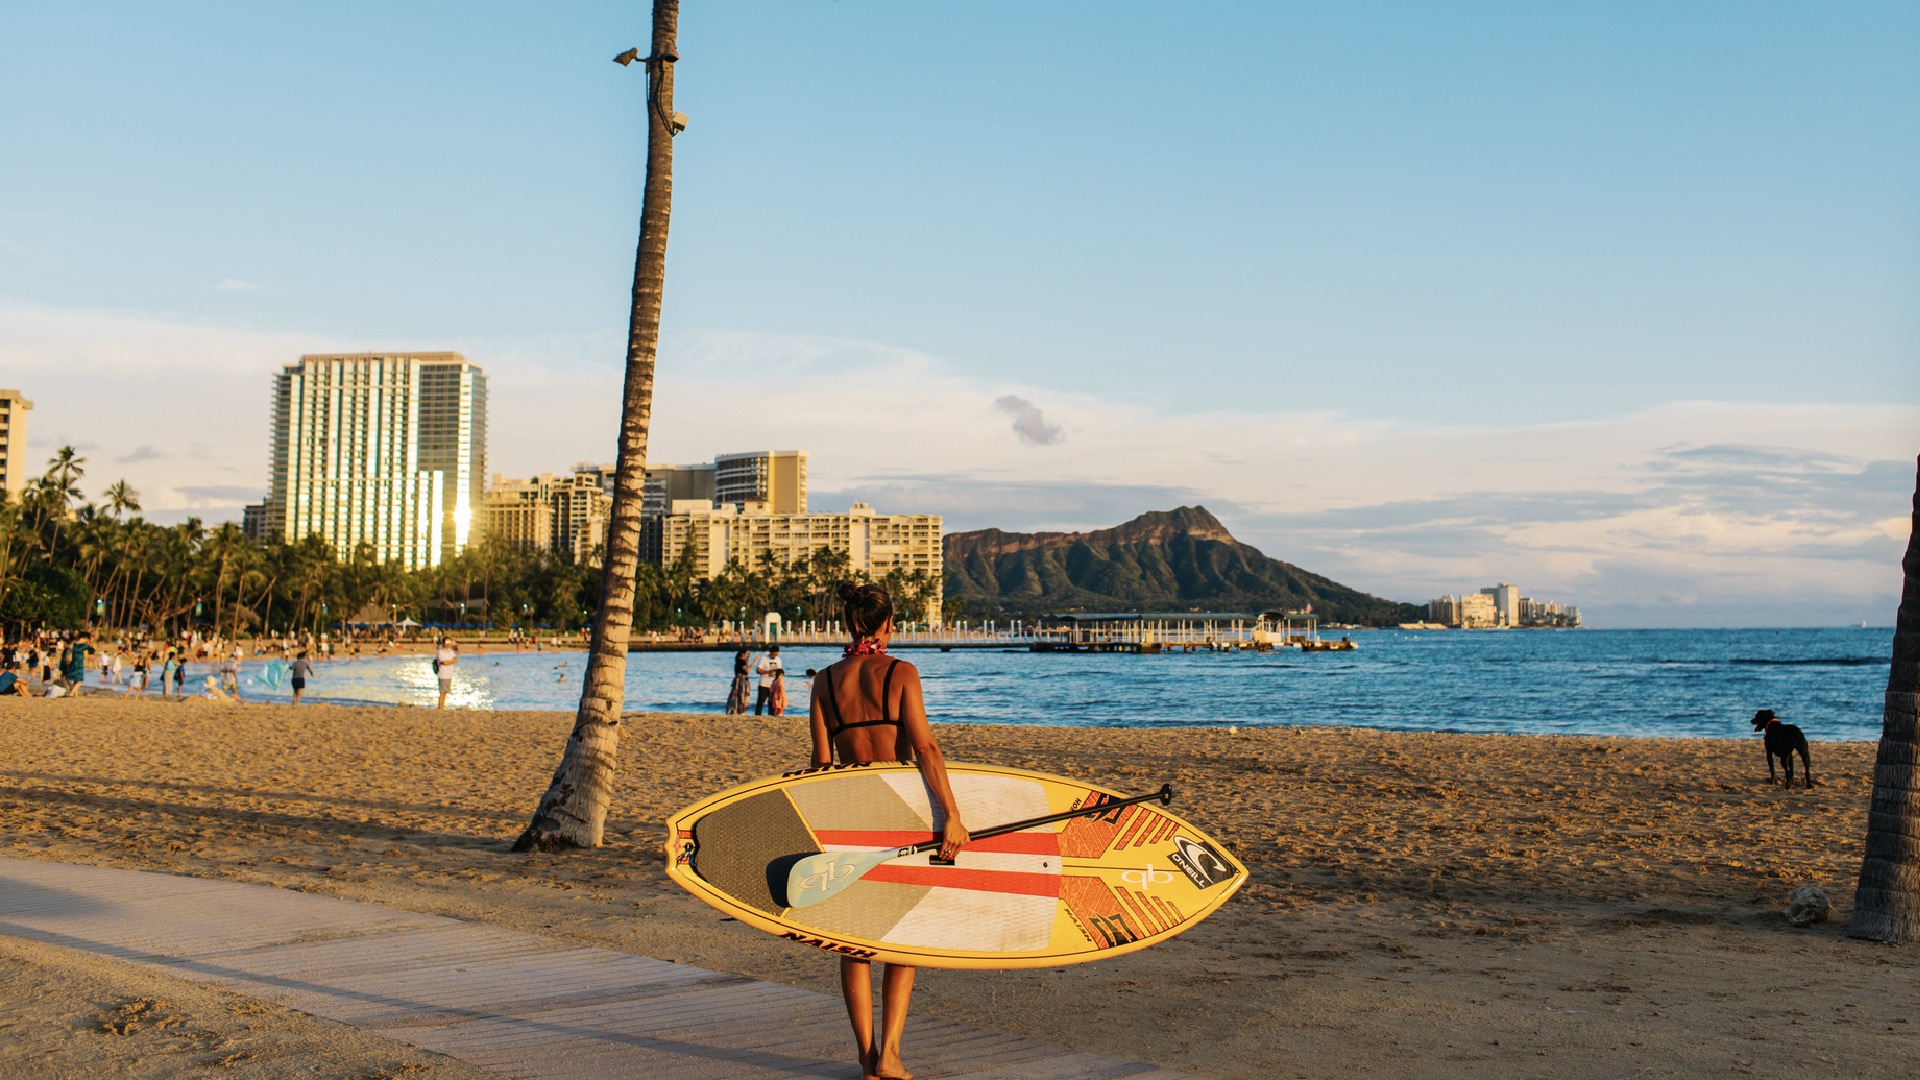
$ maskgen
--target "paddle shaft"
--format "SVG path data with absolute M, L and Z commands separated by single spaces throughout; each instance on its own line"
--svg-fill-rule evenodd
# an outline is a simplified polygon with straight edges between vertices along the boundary
M 1125 799 L 1090 805 L 1058 813 L 1001 825 L 970 833 L 970 841 L 1021 831 L 1037 826 L 1080 817 L 1102 814 L 1112 810 L 1158 799 L 1164 805 L 1170 803 L 1173 794 L 1170 784 L 1164 784 L 1158 791 Z M 936 839 L 900 851 L 899 855 L 914 854 L 937 850 L 942 846 L 943 840 Z

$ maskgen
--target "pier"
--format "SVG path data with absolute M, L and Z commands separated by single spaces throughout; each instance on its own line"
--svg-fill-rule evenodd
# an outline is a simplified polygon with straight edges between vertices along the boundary
M 1131 653 L 1141 654 L 1254 651 L 1295 648 L 1305 651 L 1343 651 L 1355 648 L 1350 639 L 1323 641 L 1318 634 L 1317 617 L 1310 613 L 1270 611 L 1256 615 L 1230 613 L 1172 613 L 1078 614 L 1047 617 L 1035 630 L 1031 650 L 1040 652 Z
M 1045 617 L 1037 623 L 959 623 L 931 629 L 905 629 L 895 632 L 890 647 L 895 650 L 926 649 L 990 649 L 1058 653 L 1121 653 L 1144 654 L 1294 650 L 1307 651 L 1347 651 L 1355 647 L 1351 639 L 1324 640 L 1319 636 L 1317 616 L 1303 612 L 1267 612 L 1256 615 L 1227 613 L 1174 613 L 1076 614 Z M 777 626 L 676 633 L 648 632 L 633 636 L 629 651 L 731 651 L 741 648 L 843 646 L 847 635 L 835 626 Z

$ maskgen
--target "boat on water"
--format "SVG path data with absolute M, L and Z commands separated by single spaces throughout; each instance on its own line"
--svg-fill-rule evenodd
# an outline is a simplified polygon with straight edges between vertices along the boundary
M 1344 636 L 1337 641 L 1323 640 L 1317 640 L 1299 643 L 1297 647 L 1304 652 L 1347 651 L 1355 650 L 1358 646 L 1349 638 Z

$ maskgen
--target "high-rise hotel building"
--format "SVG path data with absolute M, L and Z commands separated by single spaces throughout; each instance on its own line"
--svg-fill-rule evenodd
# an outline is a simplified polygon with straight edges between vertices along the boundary
M 0 389 L 0 491 L 4 491 L 9 500 L 17 500 L 26 484 L 30 467 L 26 454 L 27 412 L 34 406 L 16 390 Z
M 298 363 L 287 365 L 274 379 L 269 492 L 265 506 L 265 537 L 294 542 L 316 534 L 346 558 L 363 542 L 371 545 L 378 558 L 417 568 L 436 565 L 471 543 L 485 478 L 487 390 L 483 370 L 456 353 L 364 353 L 302 356 Z

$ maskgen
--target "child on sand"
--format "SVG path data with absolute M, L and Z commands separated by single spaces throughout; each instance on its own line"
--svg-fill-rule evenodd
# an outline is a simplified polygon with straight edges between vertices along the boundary
M 876 585 L 843 583 L 839 590 L 846 623 L 854 636 L 841 661 L 819 672 L 810 710 L 813 768 L 830 766 L 837 755 L 844 764 L 910 760 L 918 765 L 930 798 L 942 811 L 940 859 L 951 860 L 968 841 L 940 750 L 931 735 L 916 667 L 885 655 L 895 627 L 889 594 Z M 840 962 L 842 988 L 864 1076 L 870 1080 L 894 1080 L 910 1076 L 901 1061 L 900 1049 L 916 968 L 895 963 L 883 965 L 879 1042 L 875 1042 L 871 963 L 843 957 Z
M 312 675 L 313 668 L 306 651 L 301 650 L 289 668 L 289 672 L 291 684 L 292 704 L 299 705 L 307 681 Z

